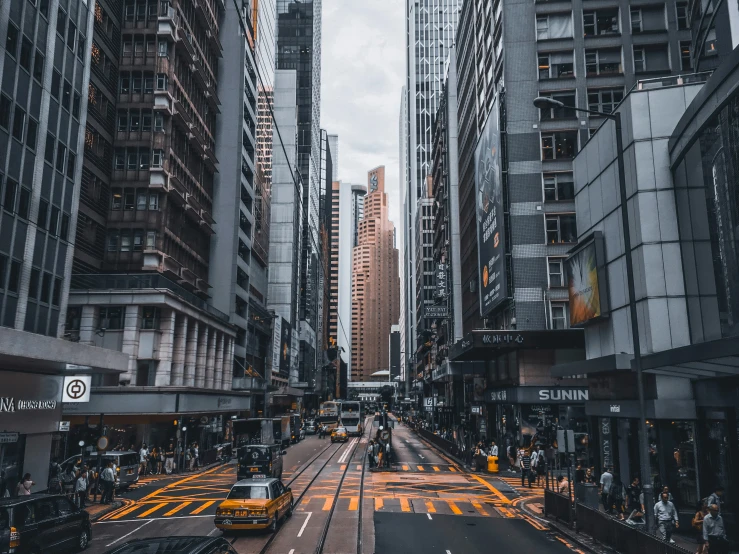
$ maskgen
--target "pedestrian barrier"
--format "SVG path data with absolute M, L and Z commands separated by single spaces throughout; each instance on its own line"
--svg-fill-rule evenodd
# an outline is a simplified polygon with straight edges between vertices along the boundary
M 417 430 L 419 435 L 440 449 L 452 455 L 453 456 L 461 458 L 463 454 L 462 450 L 454 443 L 443 438 L 425 429 L 420 428 Z
M 569 496 L 558 493 L 552 490 L 544 490 L 544 510 L 545 516 L 550 516 L 572 528 L 573 523 L 572 519 L 573 515 L 572 507 Z

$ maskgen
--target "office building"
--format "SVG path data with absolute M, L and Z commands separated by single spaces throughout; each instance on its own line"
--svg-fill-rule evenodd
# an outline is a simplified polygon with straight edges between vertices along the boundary
M 293 328 L 299 341 L 298 381 L 301 387 L 312 387 L 322 360 L 318 332 L 320 314 L 319 305 L 321 293 L 319 285 L 321 258 L 320 248 L 321 148 L 320 115 L 321 0 L 298 1 L 294 0 L 277 0 L 276 53 L 276 66 L 278 70 L 296 70 L 298 85 L 294 101 L 298 112 L 298 153 L 296 162 L 297 172 L 302 183 L 302 195 L 301 202 L 303 231 L 301 237 L 299 285 L 299 324 Z
M 434 222 L 435 202 L 432 190 L 432 178 L 428 174 L 423 195 L 417 202 L 415 222 L 415 240 L 414 251 L 415 269 L 414 273 L 415 279 L 414 283 L 418 346 L 414 354 L 415 363 L 413 369 L 419 379 L 429 377 L 436 363 L 436 344 L 432 338 L 435 334 L 436 325 L 429 315 L 437 300 L 435 296 L 436 287 L 434 265 Z
M 320 258 L 319 291 L 320 291 L 318 328 L 319 348 L 317 356 L 320 363 L 316 373 L 316 393 L 319 397 L 327 398 L 328 392 L 335 390 L 336 372 L 327 356 L 327 350 L 330 344 L 329 325 L 332 281 L 330 248 L 334 233 L 332 213 L 333 201 L 333 165 L 330 136 L 325 130 L 321 129 L 320 206 L 319 212 L 320 228 Z
M 352 289 L 352 327 L 351 370 L 352 380 L 369 381 L 379 378 L 374 374 L 385 372 L 384 380 L 387 380 L 389 353 L 388 339 L 392 325 L 397 324 L 399 305 L 398 252 L 394 244 L 394 228 L 388 217 L 387 195 L 385 191 L 385 167 L 381 166 L 368 172 L 368 193 L 364 202 L 363 218 L 359 221 L 358 244 L 353 250 L 351 291 Z
M 339 180 L 339 142 L 338 144 L 339 139 L 338 135 L 334 134 L 328 134 L 329 147 L 331 151 L 332 159 L 332 168 L 331 183 L 335 182 Z

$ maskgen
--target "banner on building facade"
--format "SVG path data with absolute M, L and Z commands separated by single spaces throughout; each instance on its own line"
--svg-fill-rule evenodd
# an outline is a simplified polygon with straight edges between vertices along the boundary
M 477 218 L 479 281 L 480 313 L 484 317 L 507 298 L 505 247 L 505 232 L 503 206 L 503 190 L 500 157 L 499 118 L 497 101 L 488 118 L 475 151 L 476 212 Z
M 279 373 L 280 368 L 282 337 L 282 317 L 279 316 L 274 319 L 273 328 L 272 366 L 272 372 Z
M 283 317 L 281 328 L 281 338 L 280 355 L 279 370 L 284 373 L 289 373 L 291 364 L 291 350 L 292 334 L 290 325 Z
M 446 298 L 447 294 L 447 264 L 442 263 L 438 263 L 436 267 L 435 276 L 436 280 L 436 284 L 435 293 L 436 298 Z
M 578 246 L 568 259 L 568 283 L 570 318 L 570 327 L 583 325 L 590 321 L 607 315 L 608 311 L 607 284 L 604 260 L 604 247 L 602 233 L 598 232 Z

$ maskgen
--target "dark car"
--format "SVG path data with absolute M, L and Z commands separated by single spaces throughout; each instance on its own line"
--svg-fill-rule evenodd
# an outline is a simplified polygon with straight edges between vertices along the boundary
M 0 498 L 0 554 L 51 553 L 86 549 L 92 537 L 91 525 L 88 513 L 76 507 L 67 497 L 60 495 L 34 494 L 34 495 L 11 498 Z
M 133 540 L 105 552 L 105 554 L 237 554 L 236 550 L 222 537 L 174 536 L 176 537 L 158 537 Z
M 247 478 L 257 478 L 263 479 L 273 477 L 279 479 L 282 477 L 283 465 L 282 455 L 287 453 L 281 449 L 280 445 L 248 445 L 240 449 L 237 471 L 237 477 L 239 480 Z

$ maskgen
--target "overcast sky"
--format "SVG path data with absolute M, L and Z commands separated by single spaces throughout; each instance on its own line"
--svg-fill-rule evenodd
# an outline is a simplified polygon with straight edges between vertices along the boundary
M 339 136 L 339 179 L 345 182 L 367 184 L 367 171 L 383 164 L 386 168 L 386 190 L 389 196 L 390 216 L 400 230 L 400 206 L 398 192 L 399 169 L 398 164 L 398 125 L 401 91 L 405 77 L 403 0 L 323 0 L 322 27 L 322 60 L 321 127 Z

